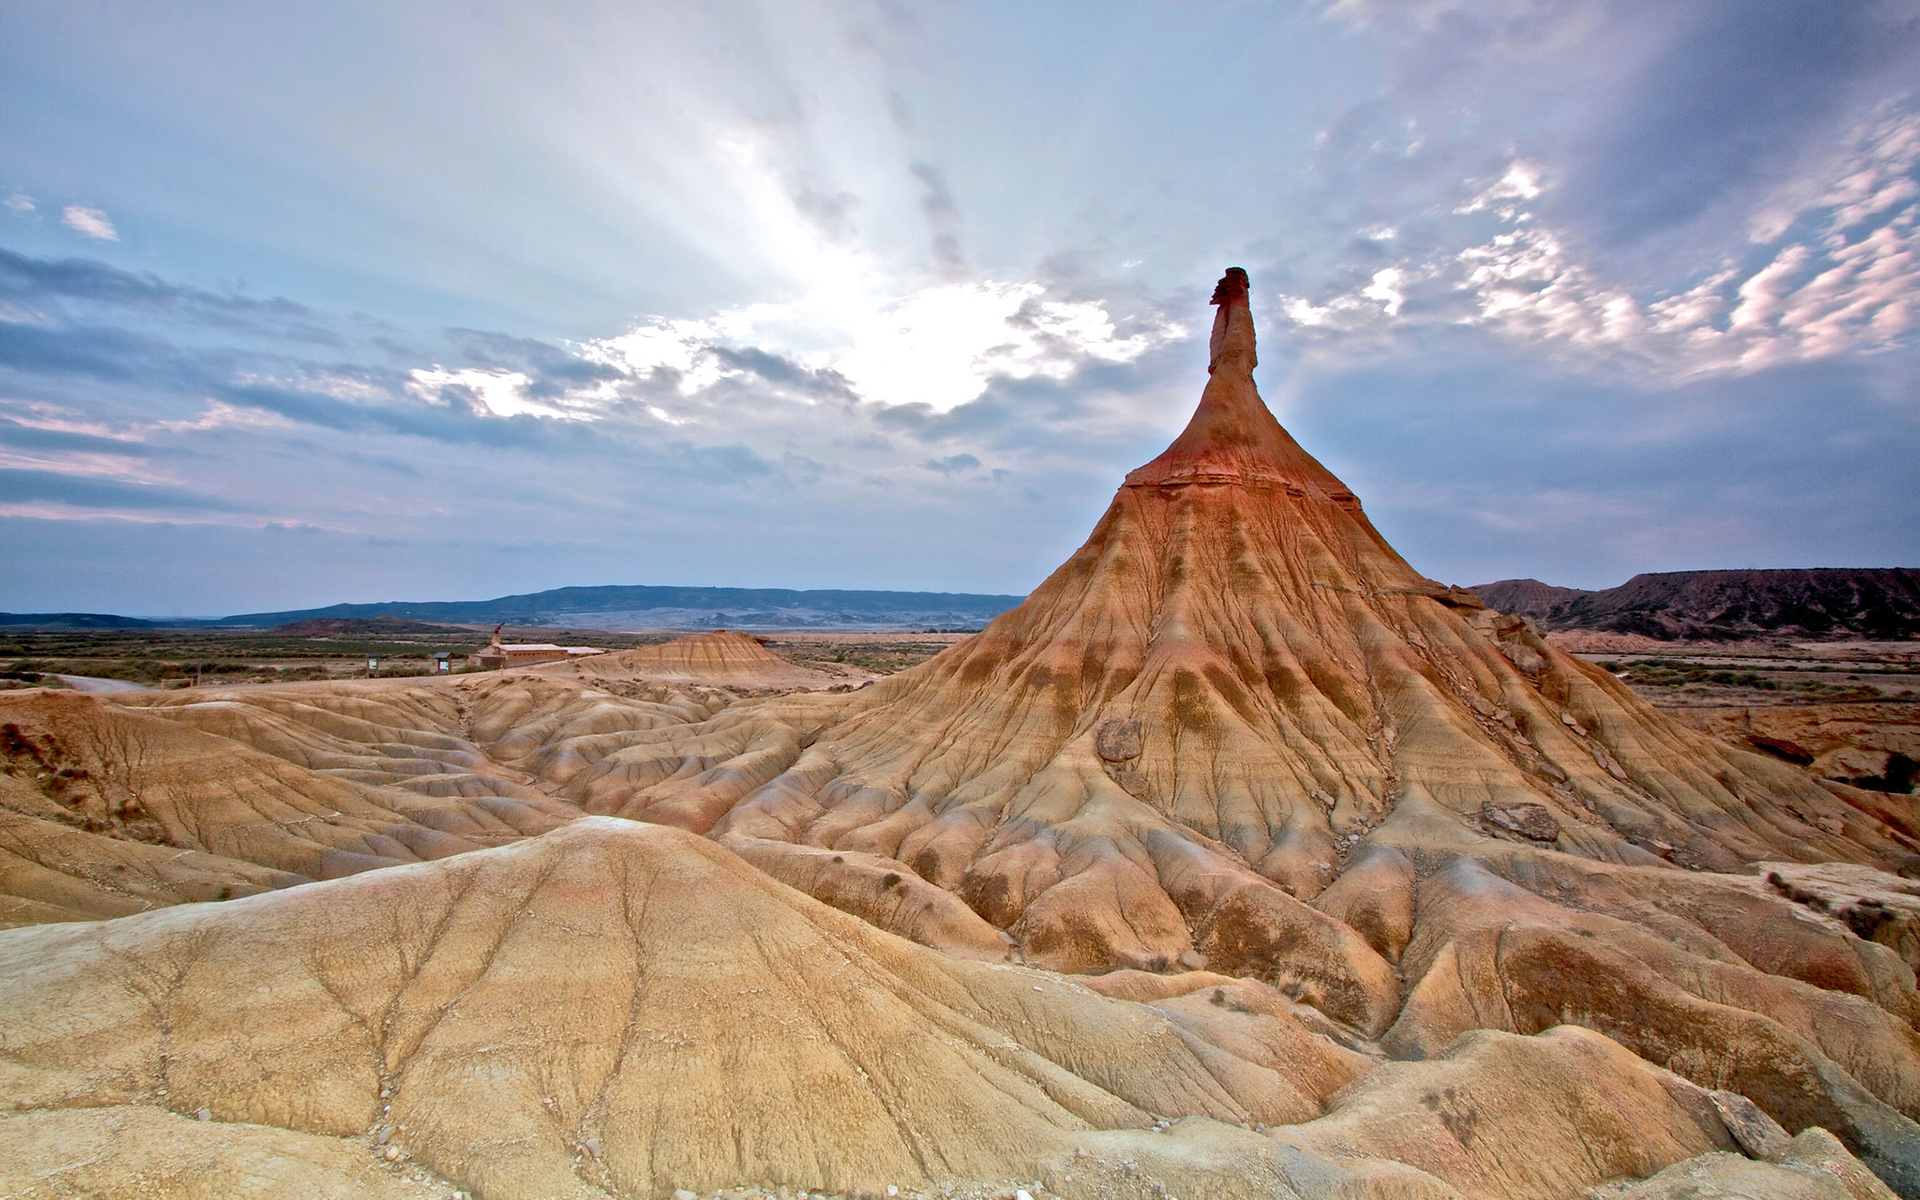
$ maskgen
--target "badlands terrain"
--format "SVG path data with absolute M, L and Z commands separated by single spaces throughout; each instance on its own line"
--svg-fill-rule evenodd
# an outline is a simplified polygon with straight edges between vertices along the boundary
M 476 674 L 84 694 L 28 687 L 0 698 L 0 1047 L 0 1196 L 437 1197 L 887 1196 L 1169 1200 L 1920 1197 L 1919 815 L 1911 795 L 1835 779 L 1807 730 L 1649 704 L 1631 685 L 1473 594 L 1424 579 L 1373 530 L 1355 496 L 1288 436 L 1260 401 L 1243 273 L 1219 286 L 1207 384 L 1191 422 L 1164 454 L 1129 475 L 1086 543 L 1020 606 L 913 667 L 880 677 L 847 654 L 785 654 L 744 633 L 712 633 L 549 666 Z

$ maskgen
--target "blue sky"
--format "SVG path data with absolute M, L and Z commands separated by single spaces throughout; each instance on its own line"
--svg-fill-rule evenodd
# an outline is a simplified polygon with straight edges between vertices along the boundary
M 1296 436 L 1359 492 L 1378 526 L 1421 571 L 1463 585 L 1514 576 L 1605 587 L 1645 569 L 1920 564 L 1920 0 L 1344 0 L 1266 4 L 634 3 L 135 4 L 12 0 L 0 16 L 0 609 L 212 614 L 362 600 L 465 598 L 601 582 L 1026 592 L 1083 539 L 1123 474 L 1171 440 L 1198 399 L 1211 284 L 1227 264 L 1251 271 L 1264 396 Z

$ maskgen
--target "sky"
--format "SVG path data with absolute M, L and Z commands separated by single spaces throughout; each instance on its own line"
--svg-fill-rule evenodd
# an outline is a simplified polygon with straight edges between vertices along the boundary
M 1085 538 L 1126 471 L 1154 456 L 1183 426 L 1203 386 L 1211 285 L 1229 264 L 1251 273 L 1263 396 L 1289 431 L 1360 494 L 1374 523 L 1422 573 L 1464 586 L 1513 576 L 1605 588 L 1642 571 L 1920 563 L 1920 0 L 1195 0 L 1185 3 L 635 2 L 8 0 L 0 15 L 0 610 L 207 615 L 386 600 L 474 599 L 568 585 L 653 584 L 1026 593 Z

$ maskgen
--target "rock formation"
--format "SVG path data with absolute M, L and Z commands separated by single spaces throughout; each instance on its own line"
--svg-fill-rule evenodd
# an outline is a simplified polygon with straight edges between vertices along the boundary
M 0 800 L 38 836 L 11 843 L 36 868 L 88 883 L 87 902 L 18 910 L 17 920 L 68 920 L 172 903 L 164 912 L 0 932 L 1 1070 L 22 1111 L 0 1117 L 0 1154 L 39 1188 L 67 1142 L 114 1146 L 89 1162 L 105 1194 L 131 1194 L 144 1146 L 335 1166 L 341 1137 L 487 1196 L 627 1195 L 746 1185 L 948 1194 L 942 1182 L 1082 1196 L 1571 1198 L 1616 1181 L 1633 1196 L 1920 1196 L 1920 1010 L 1906 925 L 1863 936 L 1826 892 L 1887 882 L 1920 846 L 1911 799 L 1823 783 L 1780 757 L 1678 725 L 1514 618 L 1419 575 L 1374 531 L 1353 494 L 1288 436 L 1258 397 L 1246 278 L 1230 271 L 1217 290 L 1208 382 L 1192 421 L 1165 453 L 1128 476 L 1088 541 L 1020 606 L 927 663 L 855 692 L 741 696 L 784 666 L 738 636 L 486 676 L 113 697 L 0 698 L 18 742 Z M 189 905 L 218 875 L 238 894 L 353 874 L 221 904 Z M 109 842 L 149 881 L 115 892 Z

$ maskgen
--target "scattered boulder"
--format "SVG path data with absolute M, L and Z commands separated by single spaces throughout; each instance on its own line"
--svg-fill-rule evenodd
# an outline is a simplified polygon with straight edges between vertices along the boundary
M 1490 825 L 1533 841 L 1553 843 L 1561 834 L 1561 825 L 1550 809 L 1538 803 L 1488 801 L 1482 805 L 1482 816 Z
M 1100 725 L 1096 734 L 1096 753 L 1106 762 L 1119 763 L 1138 758 L 1142 752 L 1140 721 L 1128 719 L 1109 719 Z
M 1744 1095 L 1726 1090 L 1712 1090 L 1708 1095 L 1730 1134 L 1743 1152 L 1753 1159 L 1776 1162 L 1786 1153 L 1791 1139 L 1783 1127 Z
M 1816 757 L 1814 753 L 1795 742 L 1788 739 L 1758 734 L 1750 734 L 1746 738 L 1747 743 L 1764 752 L 1788 762 L 1803 766 L 1811 766 Z

